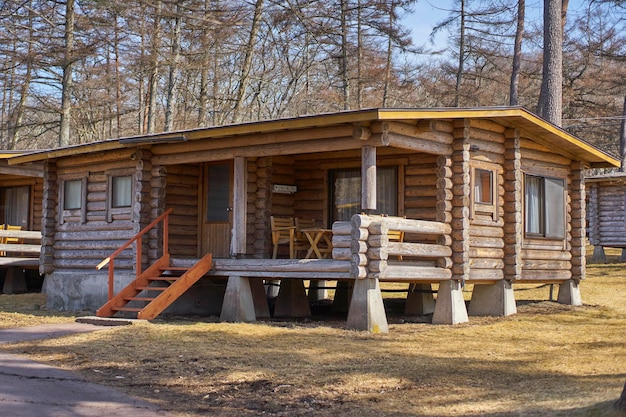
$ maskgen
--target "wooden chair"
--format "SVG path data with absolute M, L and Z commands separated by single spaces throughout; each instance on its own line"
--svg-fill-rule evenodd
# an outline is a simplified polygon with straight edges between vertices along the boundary
M 278 252 L 278 246 L 284 244 L 289 244 L 289 256 L 291 260 L 295 257 L 294 245 L 295 239 L 295 231 L 296 229 L 294 219 L 290 217 L 279 217 L 271 216 L 270 219 L 273 250 L 272 258 L 276 260 Z
M 404 233 L 403 231 L 395 230 L 389 230 L 388 234 L 388 238 L 390 242 L 403 242 L 404 238 Z M 402 256 L 398 254 L 398 260 L 402 260 Z
M 295 231 L 294 249 L 296 256 L 302 251 L 308 251 L 310 247 L 310 243 L 307 238 L 305 234 L 300 230 L 304 229 L 308 229 L 318 227 L 317 222 L 313 219 L 304 219 L 296 218 L 295 221 L 296 230 Z

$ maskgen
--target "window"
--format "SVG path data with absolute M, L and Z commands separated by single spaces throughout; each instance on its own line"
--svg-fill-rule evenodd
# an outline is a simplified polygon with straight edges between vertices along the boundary
M 565 239 L 565 181 L 562 179 L 537 176 L 527 174 L 525 177 L 525 233 L 527 237 L 540 237 L 552 239 Z
M 127 175 L 125 176 L 115 176 L 111 178 L 111 207 L 114 208 L 131 207 L 132 187 L 132 175 Z
M 82 182 L 79 178 L 75 180 L 68 180 L 64 181 L 63 200 L 63 206 L 64 210 L 74 210 L 82 208 Z
M 497 201 L 497 166 L 482 162 L 474 162 L 471 173 L 472 194 L 470 202 L 471 208 L 471 214 L 472 218 L 477 218 L 477 215 L 483 215 L 490 216 L 495 222 L 498 218 Z
M 23 230 L 29 228 L 30 210 L 30 186 L 18 186 L 16 187 L 12 187 L 0 188 L 0 223 L 9 225 L 22 226 Z
M 331 196 L 330 200 L 331 206 L 331 223 L 337 221 L 349 221 L 353 215 L 361 212 L 361 171 L 358 169 L 333 170 L 329 172 L 329 177 L 331 184 Z M 392 215 L 398 215 L 397 167 L 377 167 L 377 213 Z
M 481 204 L 493 204 L 493 172 L 485 169 L 475 169 L 475 173 L 474 194 L 474 202 Z

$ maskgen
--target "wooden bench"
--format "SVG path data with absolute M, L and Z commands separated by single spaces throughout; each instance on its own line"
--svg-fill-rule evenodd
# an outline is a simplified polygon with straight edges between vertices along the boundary
M 37 270 L 39 267 L 39 258 L 41 251 L 41 231 L 6 230 L 0 229 L 0 268 L 6 271 L 2 292 L 6 294 L 18 293 L 27 291 L 26 280 L 24 270 L 31 269 Z

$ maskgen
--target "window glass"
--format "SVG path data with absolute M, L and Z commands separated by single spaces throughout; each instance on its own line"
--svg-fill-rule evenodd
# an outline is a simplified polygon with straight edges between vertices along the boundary
M 526 175 L 525 180 L 525 231 L 527 235 L 538 237 L 544 237 L 554 239 L 563 239 L 565 236 L 565 198 L 564 194 L 565 186 L 565 181 L 562 179 Z
M 132 187 L 132 176 L 118 176 L 112 177 L 111 186 L 112 186 L 111 195 L 112 198 L 111 207 L 115 208 L 126 207 L 131 207 Z
M 65 210 L 70 210 L 79 209 L 82 207 L 82 203 L 81 199 L 82 195 L 82 180 L 78 179 L 76 180 L 66 180 L 64 183 L 64 199 L 63 206 Z
M 475 173 L 474 196 L 474 202 L 482 204 L 493 204 L 493 172 L 489 170 L 481 169 L 475 169 Z
M 229 221 L 230 188 L 230 174 L 231 170 L 229 164 L 221 164 L 217 165 L 209 165 L 208 170 L 207 210 L 207 221 L 221 222 L 225 222 Z
M 30 186 L 19 186 L 17 187 L 9 187 L 1 189 L 0 198 L 0 210 L 2 213 L 0 221 L 9 225 L 22 226 L 24 229 L 29 227 L 30 205 Z
M 331 223 L 337 221 L 349 221 L 353 215 L 361 212 L 361 171 L 358 169 L 340 170 L 331 171 L 330 176 L 332 193 L 331 198 Z M 397 215 L 397 167 L 377 167 L 377 209 L 376 213 L 381 213 L 391 215 Z

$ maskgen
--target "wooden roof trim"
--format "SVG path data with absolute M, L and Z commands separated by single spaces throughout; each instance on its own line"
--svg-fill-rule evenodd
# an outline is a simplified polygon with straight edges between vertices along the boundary
M 535 127 L 559 140 L 563 140 L 577 149 L 576 156 L 597 166 L 619 166 L 619 161 L 615 158 L 595 147 L 577 138 L 558 127 L 543 120 L 521 107 L 483 107 L 481 108 L 441 108 L 419 109 L 373 109 L 350 111 L 255 122 L 163 133 L 145 136 L 136 136 L 140 139 L 145 138 L 147 144 L 153 139 L 164 140 L 168 137 L 184 135 L 189 140 L 204 140 L 213 138 L 295 130 L 353 123 L 369 124 L 375 121 L 441 119 L 482 118 L 504 121 L 512 127 L 516 126 L 523 130 Z M 9 158 L 10 165 L 74 155 L 86 152 L 98 152 L 129 147 L 142 146 L 137 144 L 122 144 L 119 139 L 110 140 L 79 145 L 59 149 L 35 152 Z

